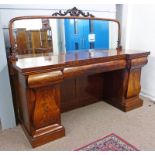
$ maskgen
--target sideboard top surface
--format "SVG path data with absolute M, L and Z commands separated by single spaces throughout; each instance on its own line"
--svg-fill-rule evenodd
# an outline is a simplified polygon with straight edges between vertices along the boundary
M 18 60 L 13 63 L 13 67 L 22 72 L 26 72 L 43 69 L 52 69 L 50 68 L 56 69 L 60 69 L 66 67 L 74 66 L 78 66 L 88 64 L 101 62 L 105 62 L 113 60 L 122 59 L 128 59 L 145 55 L 143 56 L 148 55 L 151 53 L 149 52 L 142 51 L 128 50 L 123 50 L 119 51 L 115 50 L 95 50 L 89 51 L 91 50 L 87 50 L 83 51 L 74 52 L 66 53 L 68 54 L 61 52 L 63 53 L 55 54 L 52 53 L 36 54 L 18 55 Z

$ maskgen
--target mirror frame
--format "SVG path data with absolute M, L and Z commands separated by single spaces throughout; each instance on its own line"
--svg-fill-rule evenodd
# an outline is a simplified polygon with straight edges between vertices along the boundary
M 105 18 L 98 18 L 91 14 L 89 12 L 85 13 L 84 12 L 80 10 L 75 7 L 71 8 L 73 9 L 68 9 L 67 11 L 63 12 L 61 10 L 58 12 L 53 13 L 52 15 L 48 15 L 44 16 L 45 15 L 31 16 L 22 16 L 16 17 L 11 19 L 9 23 L 9 30 L 10 46 L 11 46 L 10 49 L 9 59 L 11 59 L 11 61 L 17 61 L 17 57 L 18 53 L 16 51 L 15 43 L 15 39 L 13 33 L 13 23 L 16 21 L 26 19 L 78 19 L 99 20 L 110 21 L 114 22 L 118 24 L 118 33 L 117 48 L 115 49 L 120 50 L 122 49 L 122 46 L 120 45 L 121 39 L 121 32 L 120 23 L 119 21 L 115 19 Z M 65 16 L 68 14 L 70 14 L 70 16 Z

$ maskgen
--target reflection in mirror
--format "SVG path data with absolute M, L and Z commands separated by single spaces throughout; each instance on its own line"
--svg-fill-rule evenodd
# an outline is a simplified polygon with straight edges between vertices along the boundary
M 52 19 L 24 19 L 15 21 L 13 25 L 13 30 L 17 52 L 19 55 L 52 52 L 55 54 L 62 52 L 70 53 L 71 52 L 75 52 L 83 50 L 91 50 L 95 49 L 99 50 L 108 49 L 117 49 L 118 33 L 118 23 L 111 21 L 102 20 L 82 19 Z

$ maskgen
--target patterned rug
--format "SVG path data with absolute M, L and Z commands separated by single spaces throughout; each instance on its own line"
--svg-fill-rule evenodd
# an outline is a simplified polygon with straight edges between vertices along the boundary
M 139 151 L 136 147 L 130 144 L 126 141 L 115 134 L 113 133 L 105 137 L 91 143 L 87 145 L 75 150 L 76 151 Z

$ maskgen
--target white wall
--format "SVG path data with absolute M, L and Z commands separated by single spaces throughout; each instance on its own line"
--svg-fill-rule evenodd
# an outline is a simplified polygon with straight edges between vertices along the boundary
M 126 36 L 122 42 L 123 42 L 125 48 L 129 49 L 142 50 L 148 51 L 152 52 L 148 59 L 148 64 L 142 69 L 141 82 L 141 94 L 146 96 L 154 100 L 155 100 L 155 5 L 142 5 L 144 4 L 138 5 L 139 4 L 135 5 L 132 5 L 124 6 L 124 10 L 123 12 L 125 16 L 123 21 L 126 21 L 126 28 L 125 32 Z
M 13 107 L 12 100 L 12 98 L 10 86 L 8 72 L 8 68 L 6 58 L 6 53 L 5 49 L 4 38 L 1 23 L 1 19 L 0 22 L 0 54 L 0 86 L 0 113 L 1 125 L 2 129 L 13 127 L 15 126 L 15 119 Z
M 7 128 L 14 127 L 15 123 L 13 107 L 10 88 L 8 72 L 7 65 L 6 57 L 5 53 L 3 37 L 3 33 L 4 32 L 5 39 L 5 43 L 6 47 L 9 47 L 9 41 L 8 28 L 9 20 L 17 16 L 34 15 L 51 15 L 52 13 L 57 11 L 63 8 L 64 9 L 68 9 L 74 7 L 73 5 L 0 5 L 0 17 L 1 21 L 0 32 L 0 46 L 1 44 L 0 56 L 1 60 L 0 61 L 0 99 L 1 97 L 0 106 L 0 117 L 2 120 L 2 128 Z M 115 18 L 116 13 L 116 9 L 114 4 L 106 5 L 100 4 L 102 5 L 91 5 L 87 4 L 89 5 L 74 5 L 79 9 L 80 9 L 84 11 L 88 11 L 90 12 L 97 17 L 110 18 Z M 3 28 L 3 32 L 2 32 L 1 26 Z
M 130 27 L 130 17 L 131 17 L 128 10 L 129 6 L 130 5 L 117 4 L 116 7 L 116 19 L 120 21 L 121 29 L 121 44 L 124 49 L 127 48 L 128 39 L 129 37 L 128 38 L 129 32 L 128 34 L 129 30 L 128 32 L 128 27 Z

